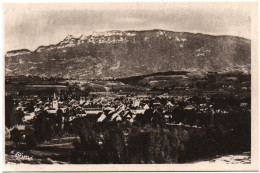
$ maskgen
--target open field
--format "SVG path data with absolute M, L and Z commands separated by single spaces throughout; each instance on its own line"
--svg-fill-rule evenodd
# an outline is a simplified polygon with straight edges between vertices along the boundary
M 197 164 L 202 163 L 209 163 L 226 164 L 251 164 L 251 153 L 249 152 L 244 152 L 240 154 L 227 155 L 221 156 L 217 155 L 216 158 L 212 158 L 208 160 L 203 161 L 199 161 L 193 162 L 191 163 L 199 163 Z

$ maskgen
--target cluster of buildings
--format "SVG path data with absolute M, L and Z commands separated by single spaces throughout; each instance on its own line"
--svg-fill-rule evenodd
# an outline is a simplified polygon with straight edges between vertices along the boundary
M 42 111 L 42 110 L 46 111 L 50 114 L 57 114 L 57 110 L 61 110 L 64 116 L 63 119 L 64 120 L 66 116 L 71 121 L 76 118 L 85 117 L 97 122 L 127 121 L 132 122 L 136 121 L 136 116 L 144 115 L 146 110 L 150 110 L 155 111 L 158 109 L 160 109 L 166 121 L 172 117 L 172 111 L 178 108 L 182 110 L 193 111 L 200 113 L 221 113 L 225 114 L 230 111 L 227 109 L 215 108 L 211 102 L 209 97 L 204 98 L 203 101 L 198 102 L 193 100 L 191 96 L 179 96 L 171 97 L 167 94 L 161 95 L 155 98 L 147 95 L 131 96 L 122 96 L 118 97 L 106 95 L 105 97 L 98 97 L 90 99 L 89 97 L 82 97 L 78 100 L 73 99 L 65 101 L 61 101 L 58 96 L 54 93 L 52 100 L 48 100 L 44 102 L 38 99 L 36 104 L 34 106 L 34 110 L 31 112 L 26 111 L 26 107 L 20 102 L 16 108 L 16 110 L 24 111 L 24 115 L 23 121 L 28 122 L 36 117 L 38 113 Z M 243 108 L 248 106 L 248 103 L 240 103 L 240 107 Z

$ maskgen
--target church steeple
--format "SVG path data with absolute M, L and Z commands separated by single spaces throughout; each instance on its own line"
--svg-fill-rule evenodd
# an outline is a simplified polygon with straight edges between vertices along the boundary
M 53 107 L 55 110 L 58 110 L 58 101 L 56 97 L 56 93 L 54 91 L 53 103 L 52 101 Z
M 57 100 L 55 91 L 54 94 L 54 98 L 52 99 Z

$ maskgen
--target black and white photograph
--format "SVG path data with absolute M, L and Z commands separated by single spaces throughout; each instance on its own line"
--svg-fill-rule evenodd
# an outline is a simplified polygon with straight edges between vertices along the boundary
M 10 170 L 24 170 L 31 167 L 43 166 L 40 170 L 56 165 L 55 170 L 69 169 L 82 170 L 121 170 L 119 166 L 125 166 L 122 170 L 136 171 L 142 168 L 156 170 L 175 170 L 179 165 L 181 170 L 213 170 L 218 171 L 231 169 L 244 170 L 258 170 L 258 112 L 252 109 L 258 108 L 257 73 L 253 73 L 257 70 L 257 39 L 256 2 L 162 2 L 118 2 L 38 3 L 2 3 L 3 27 L 2 46 L 4 91 L 3 98 L 3 148 L 4 166 Z M 201 167 L 193 167 L 200 164 L 213 166 Z

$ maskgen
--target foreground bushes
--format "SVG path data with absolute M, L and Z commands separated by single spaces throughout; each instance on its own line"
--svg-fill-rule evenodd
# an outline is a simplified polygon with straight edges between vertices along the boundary
M 73 142 L 75 149 L 71 154 L 71 163 L 128 163 L 132 164 L 139 163 L 182 163 L 197 160 L 202 158 L 213 157 L 218 154 L 224 154 L 250 150 L 250 121 L 241 121 L 229 131 L 223 131 L 217 126 L 213 128 L 196 128 L 172 125 L 173 126 L 162 125 L 164 126 L 145 124 L 147 125 L 134 124 L 132 125 L 125 123 L 108 122 L 99 124 L 100 123 L 91 122 L 84 118 L 80 119 L 76 119 L 73 123 L 73 127 L 74 133 L 79 134 L 80 140 Z

